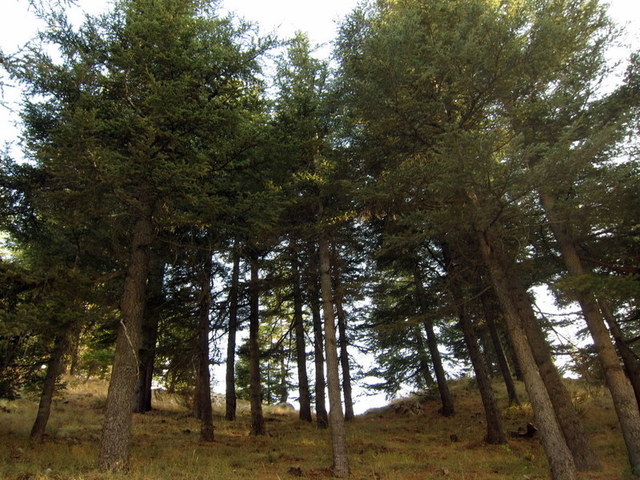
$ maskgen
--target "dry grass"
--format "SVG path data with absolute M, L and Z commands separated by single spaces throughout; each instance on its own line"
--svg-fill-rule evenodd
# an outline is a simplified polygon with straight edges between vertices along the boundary
M 328 432 L 300 422 L 293 416 L 274 411 L 267 412 L 268 436 L 258 438 L 249 436 L 249 417 L 244 415 L 235 422 L 224 422 L 219 411 L 216 420 L 216 441 L 212 444 L 199 443 L 199 425 L 178 403 L 168 396 L 158 399 L 152 412 L 134 417 L 134 441 L 130 472 L 124 475 L 98 473 L 94 468 L 97 453 L 106 389 L 105 382 L 92 382 L 73 385 L 56 401 L 44 445 L 29 446 L 28 435 L 37 404 L 35 399 L 24 399 L 12 402 L 0 401 L 0 478 L 10 480 L 228 480 L 326 479 L 330 477 L 331 454 Z M 391 480 L 531 480 L 548 478 L 548 468 L 539 440 L 511 438 L 508 445 L 492 446 L 482 442 L 485 431 L 481 405 L 477 393 L 468 382 L 461 381 L 454 385 L 457 413 L 453 418 L 444 418 L 437 413 L 438 403 L 434 400 L 422 403 L 422 412 L 416 415 L 394 413 L 394 409 L 383 409 L 359 417 L 347 426 L 352 479 Z M 604 465 L 603 472 L 581 475 L 583 480 L 620 480 L 629 477 L 625 451 L 609 397 L 599 389 L 584 390 L 575 382 L 571 387 L 596 449 Z M 506 431 L 515 431 L 532 419 L 530 407 L 504 408 L 503 415 Z M 501 404 L 506 407 L 504 393 L 497 389 Z

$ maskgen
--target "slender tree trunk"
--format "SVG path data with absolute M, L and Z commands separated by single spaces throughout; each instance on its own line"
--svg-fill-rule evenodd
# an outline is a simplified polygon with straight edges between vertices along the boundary
M 595 297 L 589 288 L 574 290 L 573 295 L 580 305 L 588 328 L 593 339 L 607 384 L 610 391 L 626 445 L 629 459 L 633 471 L 636 475 L 640 475 L 640 414 L 633 389 L 620 364 L 612 341 L 603 319 Z M 563 220 L 556 212 L 554 196 L 545 190 L 540 188 L 539 192 L 542 205 L 549 220 L 551 229 L 558 244 L 564 262 L 570 277 L 579 277 L 589 273 L 583 265 L 571 233 Z
M 624 365 L 626 373 L 633 388 L 637 402 L 640 404 L 640 366 L 634 353 L 625 341 L 623 334 L 616 320 L 612 314 L 608 306 L 603 301 L 598 301 L 598 304 L 605 320 L 614 339 L 616 346 Z
M 499 371 L 496 353 L 487 328 L 482 328 L 478 325 L 474 323 L 474 327 L 481 353 L 484 359 L 484 363 L 486 364 L 489 375 L 492 378 L 496 376 Z
M 505 444 L 506 440 L 499 412 L 496 403 L 488 368 L 479 346 L 476 333 L 471 319 L 468 314 L 464 297 L 460 284 L 461 280 L 459 270 L 453 263 L 449 245 L 445 243 L 442 247 L 448 278 L 448 287 L 452 295 L 467 349 L 472 363 L 481 396 L 487 424 L 486 442 L 490 444 Z
M 345 424 L 340 395 L 340 384 L 338 358 L 337 341 L 333 300 L 333 291 L 331 279 L 329 241 L 323 233 L 319 241 L 319 267 L 321 291 L 324 316 L 326 361 L 327 361 L 327 373 L 330 409 L 329 414 L 329 421 L 331 433 L 333 458 L 333 475 L 340 478 L 349 476 L 349 466 L 346 442 Z
M 252 420 L 251 435 L 266 435 L 265 423 L 262 410 L 262 390 L 260 368 L 259 333 L 259 300 L 260 292 L 258 259 L 256 255 L 252 255 L 250 259 L 250 267 L 251 275 L 249 292 L 250 300 L 250 326 L 249 349 L 250 391 L 251 415 Z
M 64 356 L 67 351 L 69 344 L 69 340 L 68 333 L 63 332 L 55 336 L 53 351 L 50 358 L 47 363 L 47 371 L 44 382 L 37 413 L 30 435 L 30 441 L 34 443 L 38 443 L 42 441 L 44 436 L 50 413 L 57 380 L 63 371 L 64 367 Z
M 226 363 L 226 411 L 225 416 L 226 420 L 232 421 L 236 419 L 236 410 L 235 371 L 236 337 L 238 325 L 238 301 L 240 263 L 240 259 L 238 254 L 234 251 L 232 275 L 228 301 L 229 303 L 229 318 Z
M 200 372 L 199 369 L 199 355 L 197 351 L 196 352 L 193 359 L 193 367 L 195 382 L 194 390 L 192 399 L 192 415 L 194 419 L 201 420 L 202 418 L 202 414 L 201 407 L 202 405 L 200 401 L 202 384 L 199 379 Z M 196 343 L 199 344 L 199 334 L 196 339 Z
M 463 305 L 457 307 L 461 327 L 474 370 L 480 393 L 487 423 L 487 430 L 486 441 L 490 444 L 504 444 L 506 441 L 499 412 L 497 406 L 488 369 L 479 347 L 473 325 Z
M 522 382 L 524 377 L 521 369 L 520 364 L 514 349 L 509 335 L 502 336 L 505 342 L 504 344 L 507 350 L 505 353 L 507 353 L 513 367 L 513 372 L 516 380 Z
M 428 387 L 434 383 L 434 380 L 431 374 L 429 367 L 429 360 L 427 352 L 425 349 L 424 339 L 419 326 L 416 325 L 413 331 L 413 335 L 415 336 L 418 356 L 419 356 L 419 371 L 417 372 L 422 379 L 425 387 Z
M 200 440 L 206 442 L 213 442 L 214 438 L 213 416 L 212 409 L 211 392 L 209 340 L 210 332 L 210 312 L 212 300 L 211 292 L 212 274 L 213 265 L 210 251 L 207 250 L 201 263 L 199 275 L 200 298 L 198 308 L 198 378 L 197 399 L 200 422 Z
M 515 385 L 508 362 L 496 324 L 494 320 L 494 315 L 493 310 L 489 307 L 490 301 L 488 297 L 489 293 L 486 291 L 480 294 L 480 298 L 483 310 L 485 320 L 487 324 L 496 354 L 498 364 L 507 390 L 509 401 L 509 405 L 520 405 Z
M 423 324 L 427 338 L 427 342 L 433 365 L 437 383 L 442 405 L 441 414 L 446 417 L 454 415 L 455 413 L 453 398 L 448 387 L 448 384 L 440 353 L 438 349 L 438 345 L 432 321 L 427 314 L 428 309 L 426 296 L 419 267 L 416 266 L 414 273 L 414 281 L 418 305 L 423 316 Z
M 283 404 L 287 403 L 288 397 L 288 392 L 287 383 L 288 371 L 287 367 L 284 353 L 282 353 L 280 358 L 279 387 L 279 399 L 278 403 Z
M 292 238 L 290 247 L 291 257 L 292 284 L 293 288 L 294 324 L 296 351 L 299 397 L 299 402 L 300 406 L 299 417 L 302 421 L 312 422 L 310 390 L 307 372 L 306 351 L 306 342 L 304 325 L 303 320 L 303 302 L 300 279 L 299 260 L 298 250 L 296 240 Z
M 350 373 L 349 356 L 347 348 L 349 343 L 347 333 L 346 317 L 343 306 L 343 287 L 339 284 L 336 285 L 334 298 L 336 310 L 339 336 L 339 357 L 342 373 L 342 382 L 345 410 L 344 414 L 346 421 L 350 421 L 355 418 L 352 395 L 351 377 Z
M 309 290 L 309 301 L 312 314 L 314 337 L 314 356 L 315 378 L 316 423 L 318 428 L 324 429 L 328 428 L 329 424 L 328 414 L 326 408 L 326 401 L 325 397 L 326 385 L 324 369 L 325 368 L 324 353 L 324 346 L 322 320 L 320 310 L 319 291 L 317 279 L 312 278 Z
M 152 387 L 158 330 L 161 309 L 164 302 L 163 291 L 163 281 L 165 265 L 159 253 L 151 253 L 148 287 L 148 295 L 142 329 L 142 347 L 140 353 L 140 369 L 136 402 L 134 409 L 134 413 L 143 413 L 152 410 Z
M 71 334 L 69 361 L 68 370 L 68 374 L 75 377 L 78 373 L 79 353 L 81 340 L 83 328 L 79 327 L 74 329 Z
M 499 300 L 503 308 L 505 319 L 514 351 L 521 366 L 525 385 L 534 413 L 545 451 L 549 462 L 553 480 L 577 480 L 576 467 L 571 452 L 568 447 L 558 421 L 550 398 L 537 366 L 516 306 L 513 300 L 511 279 L 506 276 L 501 260 L 503 246 L 497 235 L 493 232 L 493 228 L 489 227 L 486 231 L 477 231 L 480 248 L 483 259 L 489 271 L 490 277 Z
M 106 409 L 97 467 L 102 471 L 122 471 L 128 468 L 131 434 L 132 414 L 135 398 L 134 399 L 140 365 L 138 355 L 141 345 L 141 332 L 146 296 L 146 291 L 149 268 L 149 247 L 153 240 L 153 226 L 150 215 L 140 217 L 136 222 L 132 233 L 130 260 L 124 282 L 123 292 L 120 305 L 121 317 L 118 327 L 114 360 L 107 398 Z

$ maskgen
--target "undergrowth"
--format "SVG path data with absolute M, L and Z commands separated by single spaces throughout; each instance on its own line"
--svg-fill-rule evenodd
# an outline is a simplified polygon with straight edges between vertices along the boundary
M 206 444 L 199 442 L 199 424 L 177 401 L 166 395 L 155 399 L 154 410 L 143 415 L 135 415 L 130 472 L 123 474 L 100 473 L 95 469 L 106 390 L 105 382 L 73 383 L 56 399 L 44 443 L 30 446 L 28 436 L 37 406 L 36 397 L 0 402 L 0 478 L 10 480 L 282 480 L 289 478 L 324 479 L 331 478 L 331 453 L 329 432 L 297 420 L 296 415 L 266 409 L 268 435 L 261 437 L 250 437 L 250 417 L 242 413 L 236 422 L 224 421 L 221 410 L 216 412 L 214 443 Z M 438 414 L 438 401 L 428 397 L 417 414 L 398 413 L 396 408 L 379 409 L 358 417 L 347 425 L 351 478 L 357 480 L 540 480 L 549 478 L 547 462 L 538 438 L 510 438 L 507 445 L 487 445 L 483 440 L 485 429 L 483 411 L 478 394 L 465 380 L 453 384 L 457 414 L 447 419 Z M 630 478 L 623 444 L 609 396 L 599 389 L 584 389 L 575 381 L 570 386 L 595 449 L 603 464 L 603 471 L 580 475 L 582 480 L 618 480 Z M 533 420 L 530 406 L 507 407 L 505 393 L 496 385 L 496 392 L 502 409 L 505 431 L 514 432 Z

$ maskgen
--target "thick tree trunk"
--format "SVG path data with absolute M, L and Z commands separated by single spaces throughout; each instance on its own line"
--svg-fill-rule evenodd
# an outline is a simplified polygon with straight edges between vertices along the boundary
M 558 423 L 554 409 L 534 358 L 516 306 L 513 300 L 511 280 L 505 273 L 501 260 L 503 255 L 501 242 L 490 226 L 486 231 L 478 231 L 477 234 L 481 253 L 490 275 L 491 280 L 505 315 L 505 319 L 514 351 L 518 358 L 522 371 L 525 385 L 534 413 L 545 451 L 549 462 L 553 480 L 577 480 L 577 474 L 573 457 Z
M 249 289 L 250 305 L 249 366 L 250 374 L 250 384 L 251 424 L 251 435 L 266 435 L 265 423 L 262 410 L 262 391 L 260 367 L 259 334 L 259 298 L 260 294 L 259 275 L 259 269 L 257 256 L 253 255 L 250 259 L 250 285 Z
M 326 387 L 325 375 L 324 346 L 322 322 L 321 314 L 320 310 L 319 291 L 317 279 L 312 278 L 309 288 L 309 301 L 312 314 L 314 337 L 314 356 L 315 378 L 316 423 L 318 428 L 325 429 L 329 426 L 328 414 L 326 408 L 326 401 L 325 397 Z
M 640 414 L 634 392 L 630 383 L 623 371 L 617 356 L 615 348 L 603 319 L 595 297 L 589 288 L 573 290 L 574 297 L 580 305 L 588 328 L 593 339 L 607 384 L 610 391 L 626 445 L 630 463 L 633 471 L 636 475 L 640 475 Z M 556 212 L 554 196 L 541 188 L 539 192 L 541 201 L 568 272 L 571 277 L 579 277 L 589 273 L 583 265 L 571 233 L 563 220 Z
M 448 387 L 448 384 L 440 353 L 438 349 L 438 345 L 432 321 L 427 315 L 428 309 L 424 287 L 419 269 L 417 266 L 414 272 L 414 282 L 416 290 L 416 297 L 420 311 L 423 316 L 423 325 L 425 329 L 429 351 L 434 369 L 435 374 L 442 405 L 441 414 L 446 417 L 454 415 L 455 413 L 453 398 Z
M 329 242 L 325 235 L 321 235 L 319 242 L 319 269 L 324 317 L 326 361 L 330 411 L 329 416 L 329 423 L 331 432 L 333 459 L 333 475 L 340 478 L 349 476 L 349 464 L 347 454 L 345 424 L 341 401 L 337 343 L 333 297 L 333 291 L 331 278 Z
M 459 269 L 453 262 L 449 244 L 443 244 L 442 249 L 448 276 L 448 287 L 451 293 L 464 338 L 475 374 L 483 405 L 487 426 L 486 442 L 490 444 L 505 444 L 506 440 L 498 408 L 496 403 L 488 368 L 479 346 L 476 333 L 471 319 L 468 314 L 464 297 L 460 284 L 461 280 Z
M 240 263 L 240 259 L 238 254 L 234 251 L 232 275 L 228 301 L 229 305 L 229 319 L 227 345 L 226 366 L 226 409 L 225 416 L 226 420 L 232 421 L 236 419 L 236 410 L 237 406 L 235 386 L 235 372 L 236 338 L 238 323 L 239 281 Z
M 198 308 L 198 356 L 197 399 L 200 424 L 200 440 L 206 442 L 213 442 L 214 438 L 213 419 L 211 393 L 209 335 L 210 337 L 210 312 L 212 300 L 211 294 L 212 272 L 213 265 L 210 251 L 206 251 L 198 273 L 199 278 L 200 298 Z
M 295 336 L 297 368 L 298 378 L 299 402 L 300 406 L 299 417 L 302 421 L 312 422 L 310 390 L 307 372 L 306 349 L 306 339 L 303 318 L 303 302 L 300 275 L 298 249 L 296 239 L 292 239 L 290 247 L 293 296 L 293 304 L 294 308 L 293 317 Z
M 529 296 L 520 279 L 514 274 L 515 268 L 515 262 L 504 250 L 504 246 L 496 233 L 491 230 L 486 234 L 494 240 L 495 244 L 496 260 L 502 270 L 502 274 L 507 280 L 508 292 L 510 296 L 510 303 L 506 306 L 504 298 L 500 298 L 494 283 L 494 288 L 505 316 L 507 307 L 515 309 L 511 314 L 517 316 L 524 330 L 540 375 L 544 383 L 566 442 L 572 454 L 576 468 L 580 471 L 595 471 L 601 468 L 596 452 L 591 446 L 580 417 L 572 402 L 571 397 L 553 361 L 552 352 L 539 323 L 534 314 Z
M 64 368 L 64 357 L 70 344 L 67 332 L 62 332 L 55 336 L 53 351 L 47 365 L 47 371 L 44 382 L 35 421 L 30 434 L 30 441 L 34 443 L 42 442 L 50 414 L 56 383 Z
M 571 397 L 559 372 L 553 361 L 552 353 L 540 324 L 536 319 L 529 296 L 518 278 L 510 275 L 511 290 L 513 297 L 513 303 L 522 322 L 537 365 L 551 400 L 566 441 L 572 453 L 576 467 L 580 471 L 595 471 L 601 468 L 596 451 L 592 448 L 580 417 L 572 402 Z
M 117 333 L 114 360 L 107 398 L 106 409 L 97 467 L 102 471 L 122 471 L 127 469 L 128 465 L 131 437 L 132 414 L 135 398 L 134 399 L 140 365 L 138 355 L 141 345 L 141 332 L 146 296 L 146 291 L 149 268 L 149 247 L 153 240 L 153 226 L 150 216 L 142 216 L 136 222 L 132 233 L 130 259 L 125 278 L 120 306 L 121 316 Z
M 480 298 L 483 310 L 485 320 L 487 324 L 496 354 L 498 365 L 505 384 L 509 400 L 509 405 L 520 405 L 515 385 L 508 362 L 497 327 L 494 317 L 494 311 L 496 310 L 489 307 L 490 303 L 496 303 L 490 301 L 489 292 L 486 291 L 480 294 Z
M 342 373 L 342 387 L 344 398 L 345 414 L 345 421 L 352 421 L 355 417 L 353 404 L 349 356 L 347 347 L 349 343 L 347 332 L 346 317 L 343 306 L 343 287 L 337 283 L 334 297 L 336 310 L 339 336 L 339 357 Z
M 158 331 L 161 309 L 164 302 L 163 291 L 163 281 L 165 265 L 159 254 L 156 252 L 151 254 L 148 287 L 148 296 L 146 303 L 142 329 L 142 347 L 140 353 L 140 370 L 138 380 L 138 387 L 134 409 L 134 413 L 143 413 L 152 410 L 152 386 Z
M 598 301 L 598 304 L 605 320 L 613 337 L 618 351 L 623 361 L 625 370 L 634 391 L 637 403 L 640 405 L 640 366 L 637 357 L 625 341 L 624 336 L 616 320 L 612 314 L 608 306 L 603 301 Z

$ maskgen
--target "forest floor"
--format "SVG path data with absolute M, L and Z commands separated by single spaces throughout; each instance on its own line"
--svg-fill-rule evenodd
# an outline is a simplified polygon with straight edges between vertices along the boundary
M 42 444 L 29 445 L 28 436 L 37 406 L 37 398 L 25 397 L 15 401 L 0 400 L 0 480 L 248 480 L 331 479 L 331 452 L 329 432 L 299 421 L 295 413 L 284 413 L 270 407 L 265 408 L 268 435 L 260 437 L 249 437 L 250 417 L 243 412 L 235 422 L 224 421 L 221 411 L 216 411 L 214 444 L 199 443 L 199 424 L 176 399 L 165 395 L 156 400 L 154 411 L 134 417 L 134 434 L 130 472 L 121 475 L 100 473 L 95 470 L 106 394 L 106 382 L 71 382 L 55 401 L 45 440 Z M 447 419 L 438 414 L 438 397 L 402 401 L 357 417 L 347 427 L 349 457 L 353 480 L 540 480 L 549 478 L 547 463 L 539 438 L 509 438 L 508 444 L 499 446 L 483 443 L 485 431 L 482 405 L 472 381 L 462 380 L 453 384 L 457 413 Z M 602 472 L 579 475 L 582 480 L 614 480 L 631 479 L 625 450 L 609 396 L 599 387 L 587 387 L 577 382 L 570 382 L 574 400 L 585 421 L 587 431 L 603 466 Z M 533 422 L 530 406 L 508 407 L 504 393 L 496 384 L 496 391 L 502 410 L 507 435 Z

